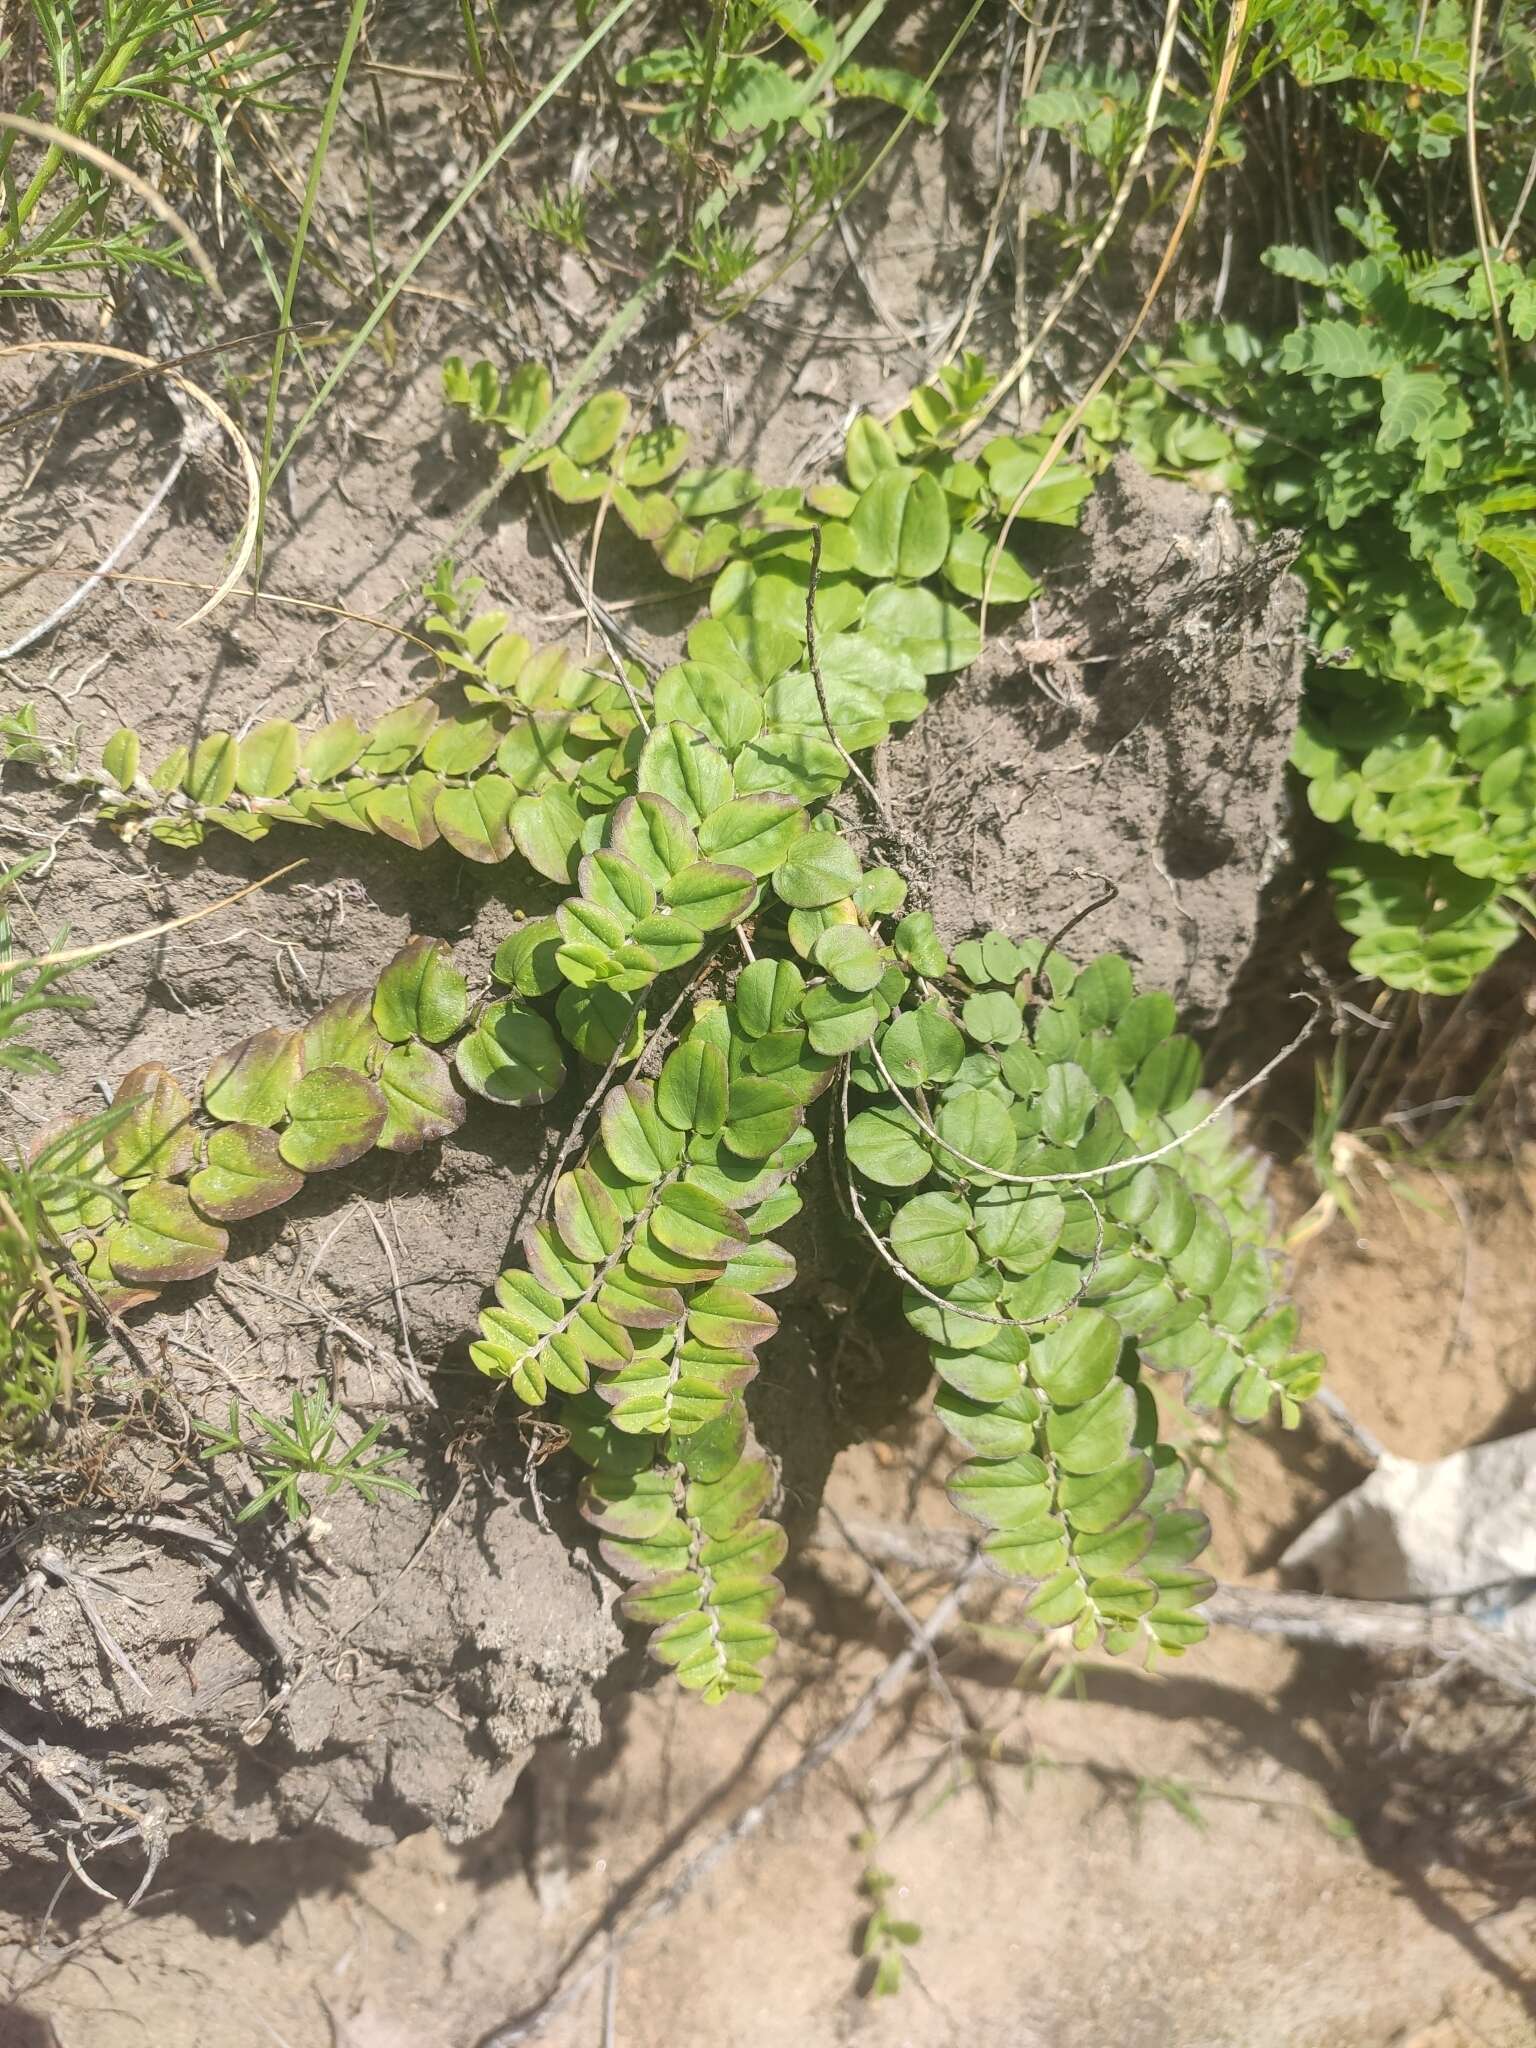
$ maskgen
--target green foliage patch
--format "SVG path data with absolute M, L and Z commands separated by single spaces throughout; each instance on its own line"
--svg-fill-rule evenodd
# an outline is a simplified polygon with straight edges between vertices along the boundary
M 1536 863 L 1536 545 L 1536 373 L 1521 359 L 1505 394 L 1477 255 L 1431 260 L 1406 253 L 1378 204 L 1338 212 L 1362 253 L 1330 267 L 1301 249 L 1271 249 L 1265 260 L 1317 304 L 1318 316 L 1269 347 L 1241 327 L 1186 332 L 1179 352 L 1160 356 L 1116 398 L 1099 402 L 1089 428 L 1105 444 L 1122 440 L 1150 467 L 1218 482 L 1271 525 L 1300 530 L 1297 566 L 1310 591 L 1315 655 L 1295 755 L 1314 813 L 1348 835 L 1332 870 L 1356 968 L 1395 986 L 1454 994 L 1518 935 L 1512 907 Z M 1495 271 L 1505 319 L 1518 339 L 1536 338 L 1536 277 L 1504 262 Z M 1235 426 L 1209 416 L 1215 405 L 1273 428 Z
M 192 1093 L 155 1065 L 125 1076 L 100 1190 L 111 1211 L 70 1234 L 106 1298 L 122 1306 L 216 1266 L 240 1222 L 375 1148 L 407 1152 L 438 1140 L 486 1103 L 533 1107 L 574 1084 L 582 1108 L 480 1323 L 472 1363 L 531 1407 L 550 1405 L 583 1465 L 582 1508 L 658 1657 L 706 1700 L 760 1687 L 772 1648 L 784 1534 L 768 1514 L 776 1479 L 753 1439 L 744 1398 L 796 1267 L 779 1234 L 801 1210 L 796 1176 L 822 1146 L 857 1235 L 889 1270 L 939 1372 L 938 1408 L 965 1456 L 951 1487 L 996 1568 L 1030 1582 L 1033 1619 L 1086 1645 L 1177 1653 L 1202 1635 L 1204 1518 L 1180 1504 L 1185 1470 L 1159 1407 L 1158 1376 L 1174 1374 L 1191 1404 L 1291 1425 L 1319 1372 L 1280 1306 L 1253 1174 L 1200 1093 L 1200 1057 L 1164 995 L 1137 992 L 1121 958 L 1076 965 L 1041 943 L 993 931 L 948 949 L 898 869 L 872 854 L 888 831 L 831 808 L 861 753 L 925 709 L 928 678 L 965 665 L 979 646 L 973 610 L 1008 504 L 1048 526 L 1072 522 L 1090 479 L 1073 467 L 1026 491 L 1045 442 L 999 435 L 970 463 L 954 452 L 990 384 L 969 358 L 920 390 L 888 425 L 855 423 L 841 482 L 776 492 L 740 470 L 686 471 L 687 441 L 672 429 L 641 430 L 620 394 L 598 394 L 552 452 L 594 479 L 593 503 L 637 487 L 663 496 L 694 557 L 719 525 L 706 606 L 679 661 L 655 677 L 537 650 L 446 569 L 426 593 L 452 687 L 398 708 L 367 733 L 345 717 L 307 736 L 285 721 L 206 738 L 146 771 L 133 733 L 115 734 L 93 782 L 114 828 L 186 845 L 214 826 L 255 837 L 278 824 L 381 832 L 558 885 L 555 909 L 513 922 L 483 995 L 438 942 L 412 938 L 370 988 L 338 997 L 299 1031 L 259 1031 L 215 1060 Z M 542 371 L 448 368 L 448 397 L 515 442 L 550 400 Z M 254 1456 L 269 1499 L 295 1512 L 297 1452 L 335 1421 L 298 1409 Z M 999 561 L 993 594 L 1020 603 L 1037 585 L 1022 556 Z M 36 758 L 47 746 L 23 720 L 11 743 Z

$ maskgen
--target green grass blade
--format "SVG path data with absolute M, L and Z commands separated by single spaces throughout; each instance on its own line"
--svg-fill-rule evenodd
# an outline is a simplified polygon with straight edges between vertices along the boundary
M 289 436 L 265 480 L 268 488 L 278 477 L 305 433 L 398 297 L 441 238 L 537 116 L 605 37 L 633 9 L 637 0 L 619 0 L 538 93 L 461 188 L 400 270 L 348 343 Z
M 313 151 L 290 255 L 280 307 L 281 326 L 275 343 L 269 378 L 260 463 L 260 489 L 253 582 L 259 588 L 264 547 L 266 509 L 273 476 L 271 455 L 283 366 L 306 242 L 345 82 L 363 23 L 368 0 L 353 0 Z

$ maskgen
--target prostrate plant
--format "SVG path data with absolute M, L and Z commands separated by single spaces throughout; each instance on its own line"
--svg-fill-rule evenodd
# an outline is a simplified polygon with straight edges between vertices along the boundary
M 596 1072 L 471 1354 L 530 1407 L 551 1403 L 587 1473 L 582 1506 L 658 1655 L 708 1700 L 761 1685 L 785 1537 L 763 1514 L 774 1488 L 742 1401 L 795 1264 L 775 1235 L 801 1207 L 794 1180 L 831 1122 L 831 1171 L 858 1231 L 902 1284 L 905 1313 L 934 1350 L 942 1415 L 968 1453 L 953 1498 L 982 1522 L 992 1563 L 1034 1584 L 1032 1614 L 1083 1643 L 1177 1653 L 1202 1635 L 1204 1517 L 1179 1506 L 1184 1469 L 1162 1426 L 1151 1373 L 1179 1371 L 1196 1403 L 1290 1423 L 1318 1376 L 1275 1292 L 1252 1174 L 1197 1091 L 1201 1065 L 1166 996 L 1136 995 L 1122 959 L 1075 970 L 1060 954 L 992 932 L 948 953 L 895 867 L 867 861 L 827 802 L 856 770 L 853 758 L 925 708 L 927 678 L 974 657 L 978 629 L 960 599 L 981 588 L 993 527 L 1039 451 L 1001 436 L 973 466 L 952 451 L 987 382 L 971 364 L 915 396 L 887 432 L 861 422 L 848 440 L 848 484 L 777 493 L 738 473 L 708 616 L 688 634 L 688 658 L 657 677 L 580 668 L 558 649 L 535 655 L 502 612 L 473 613 L 474 587 L 443 573 L 429 593 L 461 701 L 446 711 L 423 697 L 364 734 L 343 719 L 306 738 L 284 722 L 206 739 L 144 776 L 131 732 L 110 742 L 102 809 L 121 829 L 190 840 L 211 824 L 253 834 L 281 821 L 443 838 L 473 860 L 525 864 L 568 891 L 553 912 L 517 921 L 493 961 L 498 989 L 478 1004 L 444 946 L 413 938 L 370 989 L 341 996 L 301 1030 L 259 1032 L 212 1064 L 194 1104 L 163 1068 L 127 1076 L 101 1178 L 125 1214 L 81 1228 L 98 1286 L 118 1299 L 208 1271 L 229 1252 L 228 1228 L 374 1147 L 411 1151 L 459 1127 L 470 1095 L 509 1105 L 546 1103 L 580 1061 Z M 492 384 L 475 371 L 469 389 L 501 421 L 508 389 L 541 391 L 538 373 Z M 1040 493 L 1042 516 L 1070 519 L 1087 481 L 1069 473 Z M 598 450 L 605 493 L 626 457 L 616 430 Z M 46 744 L 18 725 L 14 743 L 37 757 Z

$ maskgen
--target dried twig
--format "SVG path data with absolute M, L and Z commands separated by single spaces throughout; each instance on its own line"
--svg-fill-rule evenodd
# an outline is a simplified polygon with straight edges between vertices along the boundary
M 1517 1694 L 1536 1699 L 1536 1653 L 1514 1638 L 1489 1629 L 1467 1614 L 1438 1612 L 1426 1602 L 1366 1600 L 1244 1586 L 1218 1585 L 1202 1611 L 1211 1623 L 1299 1643 L 1362 1651 L 1377 1655 L 1427 1655 L 1445 1663 L 1463 1663 Z M 819 1548 L 852 1548 L 861 1560 L 951 1576 L 965 1569 L 970 1546 L 952 1531 L 903 1528 L 857 1520 L 846 1523 L 824 1510 L 811 1540 Z

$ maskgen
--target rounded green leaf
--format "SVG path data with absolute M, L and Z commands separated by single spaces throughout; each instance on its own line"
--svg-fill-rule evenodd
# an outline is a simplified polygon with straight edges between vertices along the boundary
M 745 869 L 756 878 L 765 878 L 786 859 L 800 838 L 807 834 L 809 821 L 804 808 L 788 795 L 760 792 L 739 797 L 710 813 L 699 827 L 699 846 L 707 856 Z
M 595 1277 L 594 1267 L 575 1256 L 562 1239 L 548 1224 L 538 1224 L 522 1231 L 519 1242 L 530 1273 L 539 1284 L 564 1300 L 578 1301 L 590 1293 Z
M 699 926 L 679 913 L 667 910 L 638 924 L 631 935 L 631 946 L 644 951 L 656 964 L 654 972 L 664 972 L 684 964 L 702 949 L 703 933 Z
M 717 1197 L 685 1180 L 667 1185 L 651 1213 L 649 1228 L 652 1236 L 667 1249 L 686 1259 L 724 1263 L 749 1245 L 749 1233 L 741 1218 Z
M 209 735 L 194 748 L 183 781 L 183 788 L 194 804 L 205 808 L 222 805 L 235 788 L 237 751 L 232 735 L 220 732 Z
M 1073 1001 L 1083 1025 L 1090 1030 L 1096 1030 L 1116 1023 L 1135 996 L 1134 982 L 1129 964 L 1120 955 L 1103 955 L 1083 969 L 1073 986 Z
M 426 745 L 422 757 L 422 767 L 438 775 L 448 777 L 469 777 L 496 753 L 503 737 L 504 725 L 482 710 L 466 709 L 439 721 Z
M 583 857 L 578 867 L 578 882 L 582 893 L 592 904 L 616 917 L 626 929 L 652 915 L 656 908 L 658 894 L 650 880 L 632 861 L 610 849 L 599 849 Z
M 285 1113 L 288 1095 L 302 1071 L 301 1037 L 297 1032 L 274 1028 L 257 1033 L 213 1060 L 203 1081 L 202 1098 L 206 1112 L 222 1123 L 257 1125 L 268 1129 L 279 1123 Z
M 761 495 L 762 487 L 752 473 L 740 468 L 717 467 L 689 472 L 678 480 L 671 493 L 684 516 L 690 519 L 707 519 L 751 505 Z
M 883 695 L 856 680 L 823 676 L 823 690 L 818 693 L 813 676 L 806 672 L 793 672 L 778 679 L 770 688 L 766 701 L 768 729 L 765 739 L 770 746 L 792 736 L 827 743 L 834 739 L 851 752 L 878 746 L 890 733 Z
M 556 1005 L 556 1018 L 562 1038 L 584 1059 L 603 1067 L 617 1052 L 624 1061 L 637 1057 L 644 1039 L 646 1019 L 644 1007 L 636 994 L 623 994 L 600 983 L 584 990 L 568 985 L 563 988 Z
M 514 845 L 513 813 L 523 804 L 543 800 L 521 797 L 514 782 L 495 774 L 483 774 L 465 786 L 443 787 L 433 802 L 433 819 L 443 838 L 463 857 L 482 864 L 497 864 L 508 858 Z M 566 879 L 563 871 L 555 879 Z
M 962 1020 L 967 1033 L 981 1044 L 1004 1046 L 1012 1043 L 1020 1037 L 1023 1027 L 1022 1016 L 1018 1005 L 1010 993 L 999 990 L 990 990 L 970 996 L 963 1007 Z
M 574 462 L 581 465 L 596 464 L 613 449 L 628 422 L 631 403 L 626 395 L 618 391 L 610 390 L 596 393 L 579 408 L 559 438 L 559 448 Z
M 1042 1134 L 1051 1144 L 1074 1146 L 1083 1135 L 1098 1099 L 1098 1091 L 1082 1068 L 1070 1061 L 1050 1067 L 1038 1099 Z
M 864 610 L 863 629 L 898 648 L 926 675 L 949 673 L 973 664 L 980 652 L 980 631 L 970 614 L 926 587 L 881 582 L 870 594 Z
M 1066 1471 L 1077 1475 L 1104 1472 L 1124 1459 L 1135 1418 L 1135 1396 L 1131 1386 L 1117 1379 L 1081 1406 L 1059 1409 L 1049 1415 L 1046 1423 L 1047 1441 L 1053 1454 Z
M 635 435 L 627 445 L 617 466 L 617 473 L 625 483 L 636 489 L 651 488 L 675 472 L 686 458 L 690 438 L 685 428 L 670 423 Z
M 169 1182 L 189 1172 L 197 1155 L 192 1106 L 176 1078 L 159 1063 L 149 1062 L 132 1069 L 121 1081 L 113 1097 L 113 1107 L 127 1112 L 103 1137 L 103 1152 L 108 1169 L 122 1180 L 146 1176 Z
M 297 780 L 300 748 L 297 730 L 288 720 L 274 719 L 259 725 L 238 742 L 236 750 L 235 783 L 245 795 L 255 798 L 277 798 L 286 794 Z
M 857 994 L 867 993 L 879 985 L 889 957 L 869 932 L 859 925 L 836 925 L 822 933 L 812 950 L 812 957 L 843 990 Z
M 948 1096 L 938 1109 L 933 1121 L 943 1145 L 935 1147 L 935 1161 L 950 1177 L 966 1177 L 977 1172 L 1010 1171 L 1018 1144 L 1006 1097 L 994 1088 L 965 1088 Z
M 684 724 L 701 733 L 729 758 L 760 732 L 763 721 L 763 705 L 759 693 L 720 669 L 690 660 L 664 671 L 655 684 L 654 703 L 657 720 Z
M 951 1081 L 965 1056 L 965 1045 L 961 1034 L 937 998 L 932 998 L 892 1020 L 880 1043 L 881 1056 L 895 1081 L 904 1088 Z
M 1114 1048 L 1127 1074 L 1146 1059 L 1156 1045 L 1171 1034 L 1175 1028 L 1177 1013 L 1172 998 L 1160 990 L 1134 997 L 1125 1007 L 1114 1027 Z
M 791 960 L 765 958 L 752 962 L 738 977 L 734 994 L 735 1017 L 742 1031 L 752 1037 L 761 1037 L 778 1030 L 795 1018 L 804 987 L 803 976 Z
M 157 1179 L 128 1198 L 126 1217 L 107 1232 L 103 1241 L 113 1275 L 120 1281 L 158 1284 L 195 1279 L 213 1270 L 228 1253 L 228 1234 L 198 1213 L 185 1187 Z
M 333 721 L 309 737 L 302 747 L 300 759 L 304 776 L 312 784 L 328 783 L 344 775 L 355 763 L 365 744 L 365 737 L 351 716 L 347 715 Z
M 320 1066 L 305 1073 L 291 1090 L 288 1102 L 289 1123 L 280 1140 L 281 1156 L 301 1173 L 336 1169 L 352 1163 L 373 1148 L 389 1116 L 385 1097 L 375 1082 L 346 1066 Z
M 583 818 L 574 798 L 563 788 L 551 788 L 536 796 L 520 795 L 512 808 L 510 822 L 512 837 L 520 854 L 536 872 L 556 882 L 567 883 L 572 879 L 573 859 L 581 842 Z
M 738 793 L 791 794 L 804 803 L 834 794 L 848 776 L 847 764 L 829 740 L 775 729 L 743 749 L 732 766 L 733 779 Z
M 835 832 L 810 831 L 796 839 L 773 874 L 773 886 L 780 899 L 792 907 L 810 909 L 821 908 L 848 897 L 860 878 L 862 868 L 850 843 Z
M 520 923 L 498 948 L 493 960 L 493 972 L 497 979 L 527 998 L 546 994 L 561 986 L 561 978 L 555 957 L 561 942 L 559 927 L 553 915 Z
M 859 1112 L 847 1125 L 846 1148 L 849 1161 L 865 1178 L 883 1187 L 912 1187 L 927 1176 L 933 1165 L 932 1154 L 915 1119 L 899 1105 L 884 1105 Z
M 722 1276 L 723 1284 L 736 1286 L 758 1295 L 779 1291 L 793 1284 L 797 1270 L 794 1258 L 779 1245 L 760 1239 L 755 1239 L 730 1258 Z
M 1077 1310 L 1033 1346 L 1029 1364 L 1030 1376 L 1058 1407 L 1075 1406 L 1097 1395 L 1115 1376 L 1122 1343 L 1120 1327 L 1107 1313 L 1086 1308 Z
M 1146 1113 L 1166 1114 L 1187 1102 L 1199 1085 L 1202 1072 L 1201 1054 L 1195 1042 L 1180 1033 L 1164 1039 L 1151 1049 L 1135 1074 L 1132 1091 L 1137 1108 Z
M 277 1137 L 270 1131 L 250 1124 L 225 1124 L 208 1136 L 205 1165 L 191 1176 L 187 1189 L 199 1212 L 216 1223 L 245 1220 L 288 1201 L 304 1185 L 304 1175 L 283 1159 Z
M 612 1256 L 622 1240 L 623 1220 L 613 1197 L 589 1166 L 583 1165 L 559 1176 L 554 1191 L 554 1215 L 561 1237 L 574 1256 L 595 1265 Z M 622 1316 L 615 1319 L 624 1322 L 628 1319 Z
M 683 868 L 664 885 L 662 893 L 666 906 L 679 912 L 691 924 L 702 930 L 717 929 L 735 923 L 749 911 L 757 893 L 756 877 L 743 866 L 704 861 Z
M 936 1390 L 933 1407 L 948 1428 L 970 1452 L 988 1458 L 1007 1458 L 1030 1455 L 1035 1441 L 1039 1414 L 1039 1402 L 1025 1390 L 997 1402 L 972 1397 L 946 1383 Z
M 721 1134 L 726 1149 L 744 1159 L 769 1159 L 787 1141 L 801 1124 L 804 1109 L 796 1092 L 775 1078 L 748 1076 L 732 1080 L 728 1096 L 727 1119 Z
M 726 1060 L 715 1047 L 693 1036 L 668 1055 L 656 1083 L 655 1102 L 661 1117 L 676 1130 L 709 1135 L 721 1129 L 726 1113 L 728 1079 Z
M 628 1081 L 611 1090 L 605 1098 L 599 1115 L 602 1141 L 613 1164 L 630 1180 L 647 1184 L 654 1183 L 678 1165 L 682 1155 L 683 1141 L 678 1131 L 659 1116 L 653 1088 L 646 1082 Z
M 637 865 L 658 887 L 699 858 L 699 843 L 682 812 L 661 796 L 648 793 L 623 800 L 614 811 L 608 834 L 610 846 Z
M 1043 587 L 1039 579 L 1028 571 L 1011 551 L 999 547 L 976 528 L 961 528 L 953 534 L 944 564 L 945 579 L 965 596 L 980 600 L 985 594 L 992 605 L 1023 603 L 1038 595 Z
M 384 1060 L 377 1079 L 389 1112 L 377 1143 L 381 1149 L 396 1152 L 412 1152 L 451 1133 L 462 1125 L 466 1104 L 453 1085 L 451 1069 L 441 1054 L 423 1043 L 411 1042 L 395 1046 Z
M 778 1317 L 768 1305 L 747 1292 L 718 1283 L 699 1290 L 688 1299 L 687 1312 L 688 1331 L 701 1344 L 720 1349 L 752 1351 L 769 1339 L 778 1328 Z
M 938 1288 L 956 1285 L 975 1271 L 980 1259 L 970 1234 L 971 1214 L 966 1204 L 953 1196 L 935 1193 L 916 1196 L 897 1209 L 889 1229 L 889 1243 L 898 1260 L 917 1280 Z
M 883 1014 L 873 994 L 846 993 L 829 982 L 810 992 L 803 1001 L 802 1008 L 811 1045 L 817 1053 L 834 1058 L 847 1054 L 871 1040 Z
M 372 989 L 347 992 L 322 1009 L 304 1028 L 301 1038 L 301 1069 L 340 1065 L 365 1074 L 375 1069 L 383 1058 L 387 1047 L 372 1019 Z M 260 1121 L 254 1116 L 245 1116 L 244 1121 Z
M 436 816 L 436 805 L 444 793 L 444 786 L 436 776 L 423 769 L 402 781 L 370 790 L 362 798 L 363 808 L 369 820 L 378 831 L 415 851 L 421 851 L 437 842 L 441 835 Z
M 642 748 L 637 779 L 637 790 L 657 794 L 673 804 L 695 827 L 713 811 L 728 803 L 734 792 L 731 769 L 723 754 L 699 731 L 687 724 L 670 723 L 658 726 Z
M 943 566 L 950 542 L 950 521 L 943 490 L 928 474 L 899 468 L 882 470 L 862 492 L 849 522 L 857 547 L 857 568 L 869 578 L 917 581 Z
M 378 776 L 393 776 L 402 773 L 419 754 L 436 727 L 440 714 L 430 698 L 421 697 L 409 701 L 387 714 L 372 730 L 354 765 L 359 773 Z
M 396 1045 L 414 1037 L 435 1045 L 451 1037 L 465 1023 L 469 1008 L 466 978 L 455 964 L 450 949 L 441 942 L 414 936 L 394 957 L 384 971 L 375 990 L 372 1007 L 373 1021 L 383 1037 Z
M 1028 1274 L 1046 1263 L 1058 1248 L 1066 1220 L 1066 1205 L 1060 1196 L 1048 1188 L 1035 1193 L 1014 1186 L 995 1186 L 980 1192 L 974 1204 L 975 1235 L 982 1253 L 1012 1273 Z
M 845 467 L 850 481 L 856 490 L 864 490 L 883 471 L 897 469 L 899 457 L 887 429 L 870 415 L 861 413 L 848 427 L 845 438 Z
M 554 1094 L 566 1077 L 558 1041 L 546 1021 L 510 998 L 485 1005 L 471 1030 L 458 1044 L 453 1057 L 460 1077 L 471 1090 L 494 1101 L 541 1104 Z
M 141 751 L 140 737 L 132 729 L 120 727 L 111 736 L 102 749 L 102 767 L 121 791 L 127 791 L 132 785 L 138 773 Z

